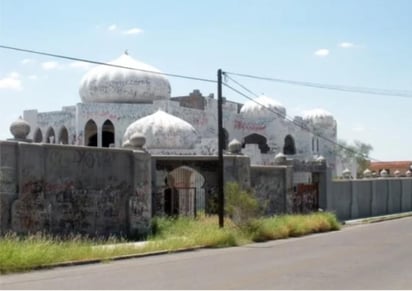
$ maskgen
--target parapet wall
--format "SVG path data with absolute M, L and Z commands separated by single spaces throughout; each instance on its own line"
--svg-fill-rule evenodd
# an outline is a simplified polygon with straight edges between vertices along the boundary
M 327 195 L 327 209 L 336 212 L 339 219 L 344 220 L 369 217 L 404 212 L 412 210 L 412 178 L 380 178 L 376 179 L 337 181 L 333 181 Z
M 120 235 L 133 236 L 145 234 L 149 230 L 151 214 L 151 166 L 150 155 L 145 152 L 120 149 L 119 150 L 87 147 L 23 143 L 4 141 L 0 143 L 0 233 L 4 234 L 10 231 L 21 233 L 30 233 L 41 231 L 56 234 L 78 233 L 92 235 Z

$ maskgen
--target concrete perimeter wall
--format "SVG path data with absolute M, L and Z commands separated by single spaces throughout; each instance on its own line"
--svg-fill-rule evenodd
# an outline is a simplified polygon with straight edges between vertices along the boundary
M 111 149 L 56 145 L 23 143 L 8 141 L 1 141 L 0 146 L 0 234 L 12 231 L 19 233 L 31 233 L 39 231 L 55 234 L 65 234 L 76 233 L 92 235 L 120 235 L 133 236 L 142 235 L 148 232 L 150 228 L 151 206 L 151 166 L 150 155 L 145 152 L 122 149 Z
M 265 210 L 265 215 L 270 215 L 284 213 L 288 212 L 289 207 L 290 208 L 291 199 L 288 199 L 288 196 L 292 195 L 293 185 L 291 177 L 292 175 L 292 167 L 284 166 L 251 166 L 250 174 L 251 176 L 251 185 L 261 205 L 263 205 Z
M 383 179 L 378 179 L 359 180 L 337 181 L 333 181 L 327 194 L 328 205 L 326 209 L 336 212 L 339 219 L 344 220 L 369 217 L 374 216 L 404 212 L 412 210 L 412 178 L 391 178 Z

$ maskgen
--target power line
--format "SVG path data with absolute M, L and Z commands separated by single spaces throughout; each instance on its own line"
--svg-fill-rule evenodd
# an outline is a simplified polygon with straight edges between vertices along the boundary
M 372 160 L 376 161 L 380 161 L 380 160 L 373 158 L 369 156 L 364 156 L 363 154 L 356 151 L 350 148 L 340 144 L 328 138 L 318 134 L 314 132 L 305 126 L 295 120 L 291 117 L 285 114 L 275 111 L 242 92 L 224 82 L 223 85 L 247 99 L 261 106 L 267 110 L 289 121 L 294 125 L 312 134 L 313 135 L 339 147 L 347 151 L 357 155 L 359 154 L 363 157 Z M 235 83 L 243 89 L 249 92 L 252 92 L 252 94 L 258 96 L 254 92 L 242 85 L 238 82 L 229 76 L 227 74 L 226 76 L 229 80 Z
M 196 77 L 178 74 L 170 73 L 159 72 L 141 69 L 130 67 L 112 64 L 103 62 L 80 58 L 67 56 L 65 55 L 61 55 L 45 52 L 38 51 L 27 49 L 20 48 L 1 45 L 0 44 L 0 48 L 4 49 L 17 51 L 46 56 L 63 59 L 88 63 L 99 65 L 101 65 L 118 68 L 144 72 L 150 73 L 167 76 L 171 77 L 187 79 L 205 82 L 213 83 L 217 83 L 217 80 Z
M 412 98 L 412 91 L 404 90 L 397 90 L 383 89 L 362 87 L 348 86 L 329 84 L 310 82 L 302 81 L 297 81 L 277 78 L 257 76 L 249 74 L 245 74 L 232 72 L 225 72 L 226 74 L 249 78 L 286 84 L 293 85 L 323 89 L 333 90 L 345 92 L 361 93 L 365 94 L 380 95 L 393 96 L 407 98 Z

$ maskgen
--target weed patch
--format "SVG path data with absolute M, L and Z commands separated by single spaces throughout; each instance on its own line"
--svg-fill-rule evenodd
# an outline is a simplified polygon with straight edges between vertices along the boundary
M 117 238 L 101 239 L 91 239 L 86 237 L 76 236 L 64 239 L 40 234 L 20 237 L 14 234 L 6 235 L 0 239 L 0 273 L 19 272 L 63 262 L 95 259 L 107 261 L 116 256 L 132 255 L 160 251 L 173 251 L 184 248 L 199 247 L 225 247 L 236 246 L 253 242 L 265 241 L 303 235 L 310 233 L 327 231 L 339 229 L 340 225 L 334 214 L 324 212 L 305 215 L 284 215 L 267 218 L 251 219 L 246 219 L 241 227 L 226 217 L 224 229 L 218 227 L 218 217 L 202 215 L 195 219 L 185 217 L 173 218 L 153 218 L 153 233 L 144 244 L 135 245 L 131 244 L 125 244 L 126 240 Z M 109 243 L 110 247 L 101 247 Z

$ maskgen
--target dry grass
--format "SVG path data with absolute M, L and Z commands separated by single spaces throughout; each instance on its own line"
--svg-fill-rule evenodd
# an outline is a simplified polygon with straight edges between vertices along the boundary
M 99 240 L 77 236 L 67 239 L 63 239 L 40 234 L 22 237 L 12 234 L 0 238 L 0 273 L 18 272 L 62 262 L 93 259 L 106 260 L 118 256 L 146 253 L 157 251 L 173 251 L 179 249 L 198 246 L 207 247 L 224 247 L 241 245 L 255 241 L 263 241 L 303 235 L 310 233 L 334 230 L 339 229 L 340 225 L 333 214 L 327 213 L 317 213 L 308 215 L 285 215 L 255 220 L 246 227 L 239 228 L 229 219 L 225 219 L 225 228 L 219 229 L 217 216 L 200 215 L 197 219 L 181 218 L 155 218 L 153 224 L 154 234 L 148 239 L 146 244 L 137 246 L 129 244 L 124 244 L 125 240 L 114 238 Z M 122 243 L 115 247 L 97 247 L 106 244 L 117 244 Z

